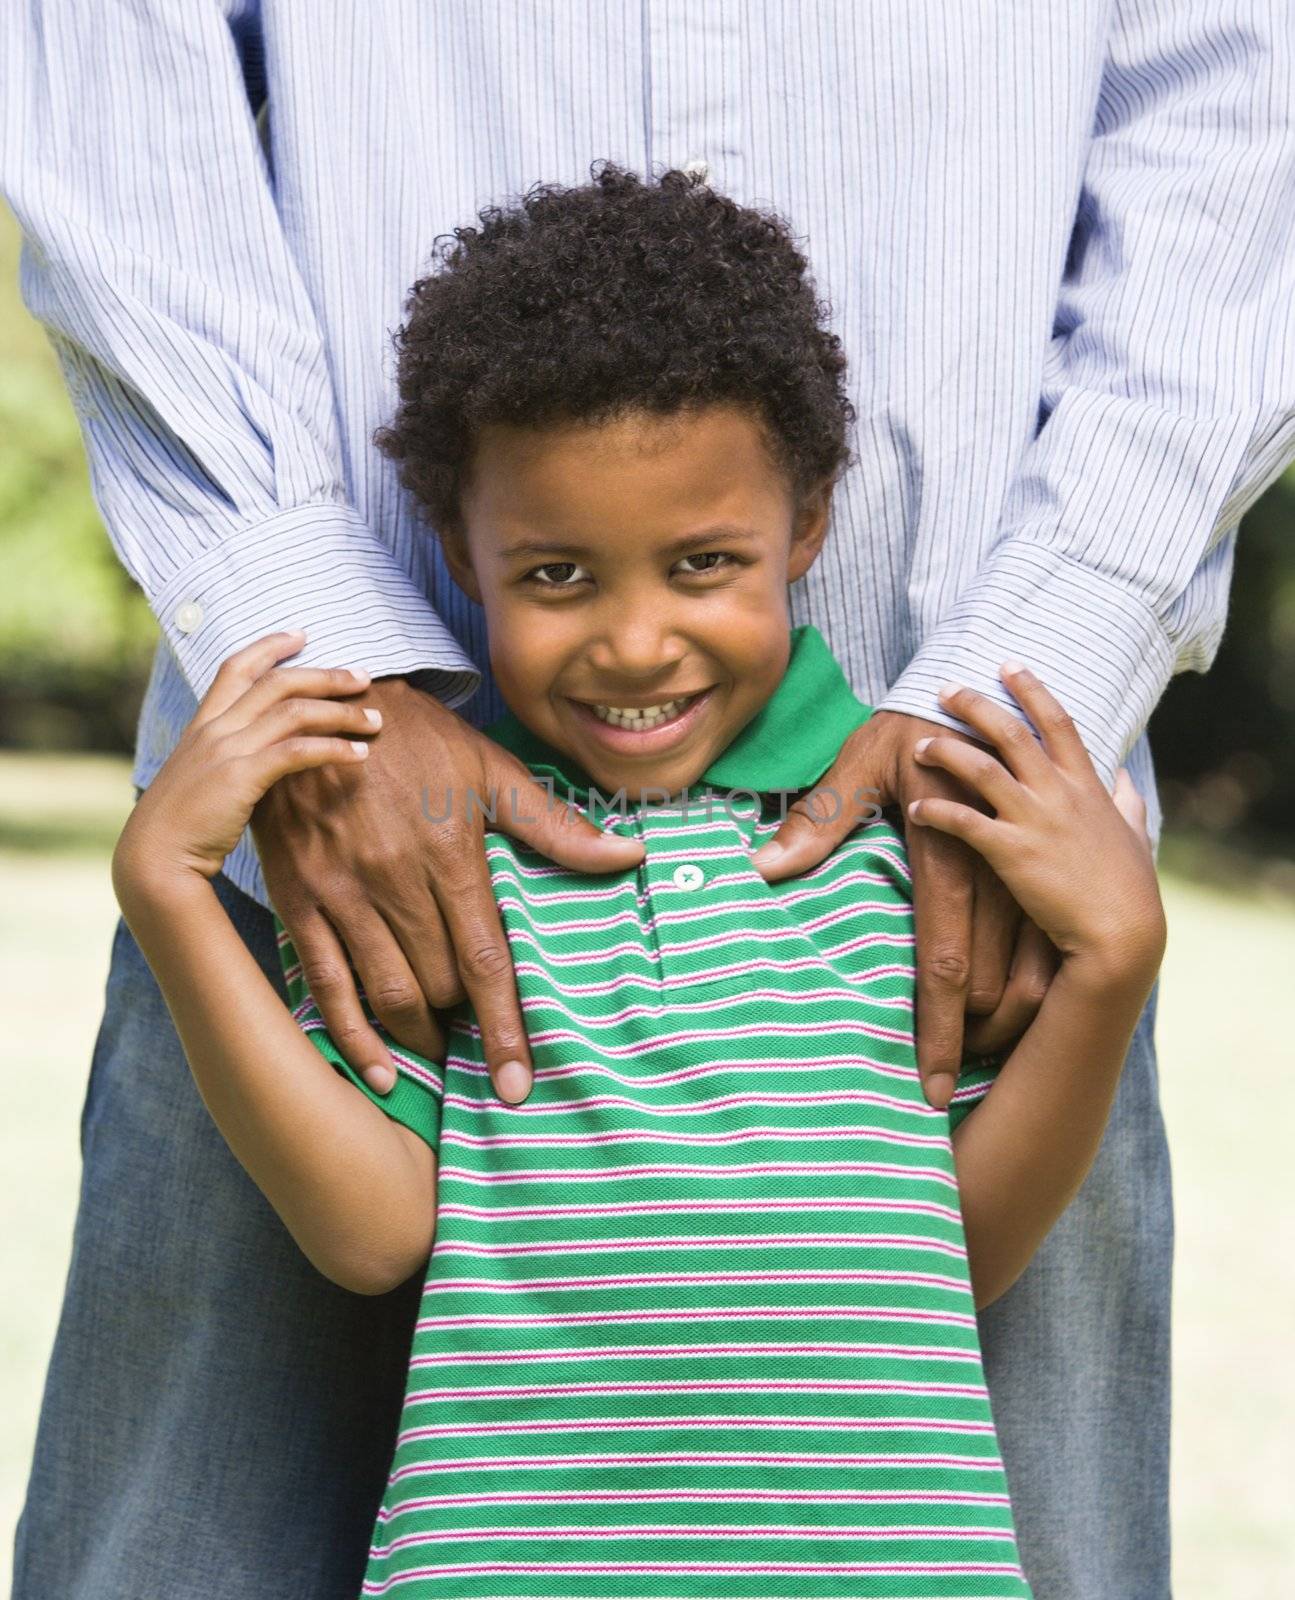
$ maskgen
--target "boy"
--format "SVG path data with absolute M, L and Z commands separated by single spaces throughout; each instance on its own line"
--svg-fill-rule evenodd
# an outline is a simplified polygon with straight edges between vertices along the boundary
M 1004 674 L 1045 743 L 982 697 L 954 689 L 945 703 L 1004 756 L 936 737 L 922 755 L 965 781 L 995 814 L 928 800 L 917 817 L 978 848 L 1062 954 L 1060 974 L 980 1111 L 960 1120 L 990 1074 L 974 1074 L 953 1119 L 925 1103 L 913 1063 L 911 937 L 901 839 L 883 817 L 865 821 L 820 870 L 770 887 L 749 864 L 749 847 L 776 826 L 775 793 L 808 791 L 866 715 L 813 629 L 787 630 L 786 588 L 817 558 L 844 449 L 840 351 L 818 324 L 801 259 L 771 222 L 667 175 L 656 192 L 611 169 L 588 189 L 548 195 L 459 235 L 448 273 L 416 286 L 401 356 L 401 412 L 383 441 L 438 530 L 453 576 L 487 611 L 493 674 L 512 713 L 492 730 L 525 771 L 551 776 L 599 818 L 597 790 L 627 799 L 606 824 L 634 843 L 634 864 L 597 881 L 553 867 L 500 834 L 492 847 L 496 895 L 509 933 L 538 1073 L 525 1106 L 503 1107 L 491 1097 L 470 1013 L 456 1013 L 445 1070 L 402 1053 L 397 1083 L 350 1081 L 284 951 L 309 1046 L 229 926 L 208 885 L 261 795 L 284 771 L 365 757 L 362 678 L 276 665 L 301 639 L 265 639 L 227 662 L 180 747 L 138 804 L 113 861 L 122 908 L 163 987 L 204 1098 L 231 1146 L 319 1269 L 357 1292 L 382 1292 L 432 1259 L 401 1432 L 365 1592 L 618 1596 L 705 1593 L 740 1595 L 1025 1594 L 979 1361 L 973 1311 L 1008 1288 L 1076 1188 L 1096 1150 L 1126 1047 L 1159 962 L 1164 930 L 1148 848 L 1109 799 L 1063 712 L 1027 671 Z M 679 337 L 666 349 L 606 342 L 638 295 L 676 295 Z M 515 308 L 531 348 L 506 369 L 493 356 Z M 435 826 L 462 826 L 473 796 L 430 797 Z M 722 342 L 699 359 L 692 333 Z

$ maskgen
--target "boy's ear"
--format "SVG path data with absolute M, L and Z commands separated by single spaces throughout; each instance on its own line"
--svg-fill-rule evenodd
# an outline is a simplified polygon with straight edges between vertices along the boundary
M 461 531 L 444 529 L 440 533 L 441 548 L 447 568 L 455 582 L 468 597 L 479 604 L 483 603 L 479 585 L 469 557 L 466 537 Z
M 813 564 L 819 553 L 827 533 L 834 484 L 834 480 L 823 484 L 801 503 L 794 520 L 788 562 L 787 582 L 792 582 L 804 575 Z

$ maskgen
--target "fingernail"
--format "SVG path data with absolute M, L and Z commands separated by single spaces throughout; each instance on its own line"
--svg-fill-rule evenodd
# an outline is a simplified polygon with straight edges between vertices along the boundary
M 1000 672 L 1006 675 L 1013 675 L 1027 670 L 1025 664 L 1021 661 L 1015 658 L 1010 658 L 1002 662 Z
M 359 756 L 363 758 L 367 757 L 369 753 L 369 745 L 364 741 L 350 741 L 352 750 Z
M 907 810 L 908 816 L 913 819 L 920 820 L 920 814 L 921 800 L 914 800 L 908 803 Z
M 371 682 L 371 674 L 365 669 L 355 669 L 347 669 L 350 676 L 358 682 L 365 684 Z
M 378 710 L 371 708 L 365 708 L 364 713 L 365 719 L 371 724 L 376 727 L 382 726 L 382 715 Z
M 925 1080 L 925 1091 L 928 1102 L 934 1107 L 942 1110 L 947 1109 L 956 1088 L 956 1077 L 946 1073 L 937 1073 Z
M 752 854 L 751 859 L 754 864 L 769 866 L 774 865 L 785 855 L 785 848 L 781 843 L 771 840 L 762 845 Z
M 380 1065 L 374 1065 L 363 1069 L 362 1076 L 367 1085 L 377 1093 L 385 1094 L 394 1086 L 395 1078 L 394 1070 L 388 1067 Z
M 522 1062 L 510 1061 L 503 1064 L 496 1075 L 496 1087 L 500 1097 L 509 1103 L 516 1104 L 525 1100 L 530 1092 L 531 1084 L 531 1074 Z
M 918 741 L 914 747 L 914 753 L 919 755 L 926 750 L 932 742 L 932 737 L 927 736 Z
M 962 685 L 955 682 L 947 682 L 941 688 L 939 692 L 939 698 L 947 698 L 955 694 L 961 689 Z

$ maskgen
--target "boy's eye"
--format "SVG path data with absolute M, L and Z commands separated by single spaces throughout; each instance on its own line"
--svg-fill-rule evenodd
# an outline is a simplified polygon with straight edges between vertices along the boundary
M 527 574 L 528 579 L 534 580 L 540 587 L 569 587 L 574 586 L 570 581 L 572 575 L 581 571 L 577 564 L 570 562 L 548 563 L 534 569 Z M 545 573 L 555 575 L 547 578 L 539 576 Z
M 696 571 L 697 576 L 700 572 L 717 570 L 720 565 L 731 562 L 732 558 L 727 552 L 713 551 L 682 558 L 683 562 L 691 562 L 700 564 Z

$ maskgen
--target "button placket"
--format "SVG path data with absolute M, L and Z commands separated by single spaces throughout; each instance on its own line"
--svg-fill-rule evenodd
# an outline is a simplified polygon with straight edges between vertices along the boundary
M 711 878 L 724 870 L 724 859 L 729 850 L 742 847 L 723 804 L 717 803 L 708 808 L 702 798 L 690 797 L 686 807 L 680 804 L 643 809 L 645 909 L 652 918 L 652 941 L 658 966 L 670 994 L 678 996 L 687 989 L 711 990 L 715 981 L 709 972 L 719 959 L 713 944 L 714 926 L 708 922 Z

